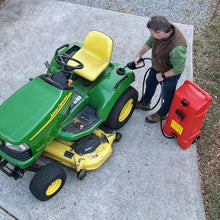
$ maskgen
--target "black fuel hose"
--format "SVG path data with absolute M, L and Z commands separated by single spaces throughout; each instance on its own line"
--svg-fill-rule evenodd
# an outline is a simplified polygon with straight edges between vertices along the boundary
M 142 85 L 142 96 L 143 98 L 145 87 L 145 83 L 148 72 L 153 68 L 151 66 L 145 73 Z M 149 111 L 155 109 L 153 108 L 157 108 L 156 107 L 159 103 L 162 96 L 162 86 L 161 88 L 161 92 L 159 97 L 156 103 L 153 107 L 148 110 Z

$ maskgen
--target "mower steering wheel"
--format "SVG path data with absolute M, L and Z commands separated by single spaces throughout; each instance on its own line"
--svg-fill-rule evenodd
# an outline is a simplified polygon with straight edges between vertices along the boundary
M 78 60 L 75 59 L 68 54 L 67 53 L 59 54 L 58 53 L 60 50 L 69 46 L 68 44 L 62 46 L 57 49 L 54 56 L 55 60 L 59 65 L 63 66 L 65 70 L 71 70 L 71 71 L 75 69 L 82 69 L 84 67 L 83 63 Z M 71 60 L 77 63 L 79 65 L 73 66 L 69 65 L 66 63 L 70 60 Z

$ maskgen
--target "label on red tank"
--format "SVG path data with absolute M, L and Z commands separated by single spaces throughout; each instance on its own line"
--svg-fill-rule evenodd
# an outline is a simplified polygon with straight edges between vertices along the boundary
M 181 135 L 183 131 L 183 127 L 178 123 L 174 120 L 171 121 L 171 126 L 177 133 Z

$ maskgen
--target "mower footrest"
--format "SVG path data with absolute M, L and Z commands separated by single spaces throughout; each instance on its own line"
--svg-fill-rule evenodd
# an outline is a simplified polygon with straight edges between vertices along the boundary
M 89 129 L 99 122 L 101 119 L 97 114 L 96 109 L 89 105 L 84 106 L 82 109 L 73 119 L 67 126 L 63 127 L 63 129 L 65 132 L 76 133 L 74 134 L 80 133 Z

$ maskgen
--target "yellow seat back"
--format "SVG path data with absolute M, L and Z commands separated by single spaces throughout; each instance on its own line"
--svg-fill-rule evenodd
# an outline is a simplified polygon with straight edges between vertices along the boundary
M 103 33 L 98 31 L 91 31 L 89 33 L 84 41 L 82 48 L 72 57 L 82 62 L 84 66 L 82 69 L 76 69 L 73 71 L 82 77 L 89 80 L 90 81 L 94 81 L 104 70 L 109 64 L 111 58 L 113 47 L 113 43 L 112 39 Z M 70 65 L 74 66 L 75 62 L 70 60 L 69 62 L 68 60 L 68 65 Z

